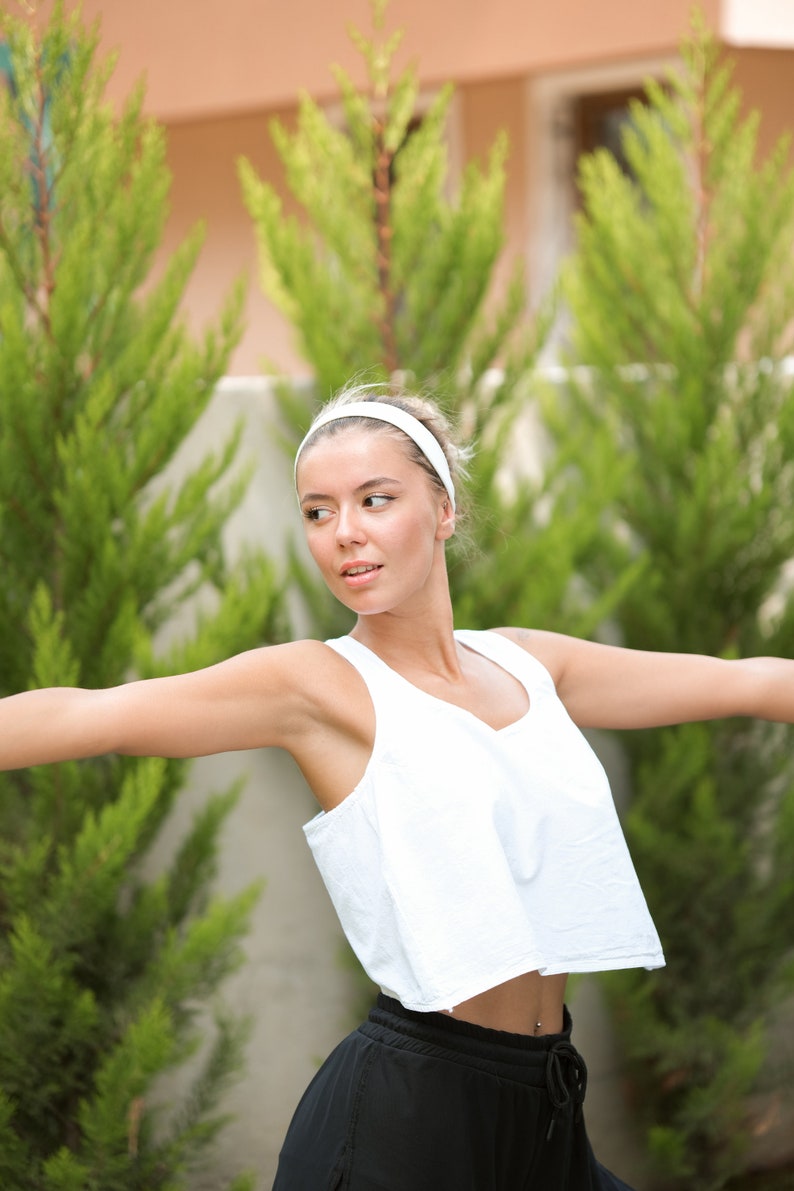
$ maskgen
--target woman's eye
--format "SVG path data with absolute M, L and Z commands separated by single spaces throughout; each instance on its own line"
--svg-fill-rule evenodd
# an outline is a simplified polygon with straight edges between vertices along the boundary
M 386 494 L 370 494 L 365 498 L 364 503 L 365 507 L 372 508 L 381 507 L 392 501 L 395 498 Z
M 307 520 L 318 522 L 327 518 L 330 514 L 330 510 L 322 506 L 313 506 L 304 510 L 303 515 Z

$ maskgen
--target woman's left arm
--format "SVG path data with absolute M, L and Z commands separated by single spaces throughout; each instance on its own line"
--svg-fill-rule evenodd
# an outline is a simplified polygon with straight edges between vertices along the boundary
M 632 729 L 736 716 L 755 717 L 774 721 L 794 723 L 794 661 L 773 657 L 727 660 L 701 655 L 642 651 L 603 645 L 551 632 L 502 629 L 504 633 L 538 659 L 550 671 L 560 697 L 573 720 L 581 727 Z

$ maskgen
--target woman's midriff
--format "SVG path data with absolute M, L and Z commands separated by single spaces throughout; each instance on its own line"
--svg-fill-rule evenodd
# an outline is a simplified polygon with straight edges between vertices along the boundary
M 567 974 L 542 976 L 536 970 L 519 976 L 462 1002 L 449 1012 L 450 1016 L 487 1028 L 523 1034 L 539 1035 L 561 1032 L 563 1025 L 563 1011 Z

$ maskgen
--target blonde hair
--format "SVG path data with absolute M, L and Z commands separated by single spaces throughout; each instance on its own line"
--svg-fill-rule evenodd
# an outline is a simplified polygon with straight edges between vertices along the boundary
M 466 465 L 472 451 L 458 445 L 449 420 L 435 402 L 411 392 L 397 389 L 393 385 L 380 383 L 355 383 L 346 386 L 319 410 L 304 439 L 303 446 L 308 447 L 322 436 L 333 436 L 351 425 L 372 432 L 386 433 L 399 438 L 412 461 L 422 468 L 436 488 L 445 492 L 445 485 L 431 462 L 421 449 L 409 436 L 387 422 L 361 416 L 341 417 L 337 420 L 331 420 L 335 410 L 343 411 L 350 404 L 362 402 L 376 402 L 397 408 L 415 418 L 436 440 L 447 462 L 455 491 L 459 493 L 467 477 Z

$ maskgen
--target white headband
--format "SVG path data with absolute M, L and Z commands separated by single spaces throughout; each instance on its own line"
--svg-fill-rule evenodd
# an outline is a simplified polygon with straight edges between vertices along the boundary
M 446 457 L 437 439 L 425 426 L 412 415 L 401 408 L 386 403 L 371 401 L 359 401 L 330 408 L 315 421 L 296 451 L 294 472 L 296 477 L 298 463 L 301 453 L 309 440 L 319 428 L 339 419 L 354 417 L 366 417 L 390 423 L 410 437 L 430 463 L 446 489 L 454 512 L 456 507 L 454 486 Z

